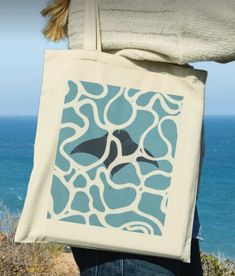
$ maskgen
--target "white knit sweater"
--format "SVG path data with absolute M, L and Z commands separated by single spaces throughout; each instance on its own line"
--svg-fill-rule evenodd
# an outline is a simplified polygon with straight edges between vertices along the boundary
M 235 60 L 235 0 L 130 0 L 100 0 L 100 9 L 99 7 L 102 46 L 103 51 L 109 52 L 136 60 L 146 60 L 166 62 L 180 64 L 185 64 L 198 61 L 208 61 L 210 60 L 224 63 Z M 69 14 L 68 27 L 69 49 L 83 48 L 85 4 L 85 0 L 71 0 Z

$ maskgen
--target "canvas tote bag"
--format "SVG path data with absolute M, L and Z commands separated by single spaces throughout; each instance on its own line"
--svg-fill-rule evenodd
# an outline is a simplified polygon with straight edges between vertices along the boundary
M 149 62 L 135 62 L 120 56 L 101 51 L 100 34 L 97 1 L 86 1 L 86 16 L 84 49 L 68 50 L 46 50 L 34 149 L 34 161 L 23 209 L 15 236 L 15 242 L 25 243 L 34 242 L 48 243 L 53 242 L 79 247 L 125 252 L 172 258 L 190 263 L 190 255 L 193 221 L 197 191 L 200 151 L 200 141 L 204 110 L 204 89 L 207 72 L 175 65 Z

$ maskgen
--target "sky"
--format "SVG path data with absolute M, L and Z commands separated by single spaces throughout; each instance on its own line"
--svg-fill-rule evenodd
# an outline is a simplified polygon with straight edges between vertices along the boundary
M 9 1 L 0 0 L 0 115 L 37 115 L 39 106 L 43 68 L 44 49 L 67 49 L 67 39 L 56 43 L 47 41 L 43 36 L 41 32 L 46 20 L 40 15 L 40 11 L 47 5 L 48 1 L 42 0 L 33 1 L 31 0 L 7 0 Z M 228 115 L 235 114 L 235 61 L 224 64 L 217 63 L 212 62 L 200 62 L 191 64 L 196 68 L 208 71 L 208 75 L 205 92 L 205 115 L 219 114 Z

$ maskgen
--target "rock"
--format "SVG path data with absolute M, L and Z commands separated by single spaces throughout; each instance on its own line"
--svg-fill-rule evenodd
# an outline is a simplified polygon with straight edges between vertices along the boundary
M 5 234 L 1 233 L 0 234 L 0 244 L 5 244 L 7 241 L 7 236 Z

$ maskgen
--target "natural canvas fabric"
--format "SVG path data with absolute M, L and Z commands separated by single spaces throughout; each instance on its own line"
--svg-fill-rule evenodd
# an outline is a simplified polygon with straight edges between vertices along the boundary
M 46 50 L 41 94 L 34 150 L 34 164 L 28 187 L 26 199 L 15 237 L 15 242 L 55 242 L 69 245 L 175 258 L 190 263 L 190 250 L 198 177 L 201 132 L 204 109 L 204 87 L 206 79 L 206 71 L 159 63 L 133 62 L 123 57 L 113 55 L 96 50 L 78 49 L 80 50 Z

